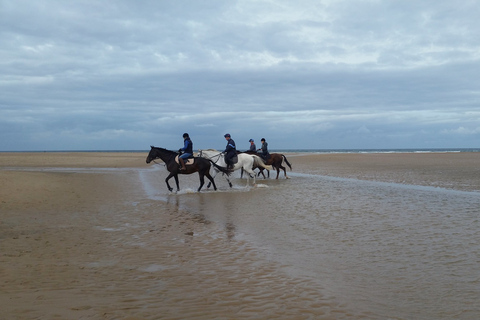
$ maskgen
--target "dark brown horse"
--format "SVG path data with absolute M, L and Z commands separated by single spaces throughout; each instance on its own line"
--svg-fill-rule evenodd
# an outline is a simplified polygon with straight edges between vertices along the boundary
M 214 181 L 209 172 L 212 164 L 221 172 L 230 175 L 231 171 L 217 165 L 210 160 L 200 157 L 194 157 L 194 161 L 193 164 L 186 164 L 186 170 L 180 170 L 180 166 L 175 159 L 179 154 L 179 153 L 162 148 L 151 146 L 151 149 L 146 159 L 147 164 L 156 159 L 161 159 L 165 164 L 167 169 L 170 173 L 165 180 L 169 191 L 173 191 L 168 182 L 170 178 L 174 177 L 178 191 L 180 190 L 178 178 L 178 174 L 191 174 L 195 172 L 199 172 L 200 182 L 200 186 L 197 191 L 200 191 L 204 184 L 204 175 L 208 178 L 213 185 L 215 191 L 217 188 Z
M 275 170 L 276 168 L 277 174 L 276 179 L 278 179 L 281 168 L 284 172 L 285 178 L 288 179 L 286 172 L 286 168 L 282 165 L 284 160 L 290 169 L 292 171 L 292 167 L 285 156 L 285 155 L 277 153 L 270 153 L 270 158 L 266 161 L 262 158 L 264 161 L 266 165 L 271 165 Z M 263 172 L 263 168 L 259 168 L 260 172 L 259 171 L 258 175 L 262 174 L 265 179 L 265 176 Z M 260 156 L 257 152 L 248 151 L 244 153 L 252 154 L 256 154 Z M 268 170 L 267 170 L 268 178 L 270 173 Z

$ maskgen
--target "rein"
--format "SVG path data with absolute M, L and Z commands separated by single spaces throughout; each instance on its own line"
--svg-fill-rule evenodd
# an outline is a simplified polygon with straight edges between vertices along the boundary
M 152 158 L 152 162 L 156 163 L 154 164 L 162 165 L 166 167 L 166 162 L 171 160 L 172 158 L 176 156 L 176 153 L 172 154 L 168 156 L 167 161 L 163 160 L 162 158 L 159 154 L 161 153 L 161 148 L 156 148 L 157 152 L 157 154 L 153 160 Z M 157 159 L 162 159 L 162 161 L 165 163 L 159 163 L 155 161 Z
M 208 157 L 208 159 L 215 163 L 217 163 L 219 161 L 222 154 L 221 152 L 216 155 L 211 157 Z M 204 153 L 200 152 L 200 156 L 202 156 L 202 154 Z M 215 158 L 216 158 L 215 160 L 211 160 Z

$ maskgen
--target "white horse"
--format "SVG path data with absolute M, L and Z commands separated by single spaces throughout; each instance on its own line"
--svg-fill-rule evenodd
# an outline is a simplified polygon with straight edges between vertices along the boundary
M 237 154 L 238 162 L 234 164 L 233 171 L 241 169 L 248 173 L 247 178 L 247 187 L 249 184 L 249 177 L 253 177 L 254 181 L 254 185 L 256 185 L 256 175 L 252 169 L 257 167 L 269 170 L 273 169 L 271 165 L 265 165 L 262 159 L 258 156 L 244 153 L 239 153 L 241 154 Z M 209 149 L 205 150 L 199 150 L 198 155 L 204 158 L 209 159 L 216 164 L 222 167 L 227 167 L 224 156 L 224 153 L 218 151 L 214 149 Z M 232 183 L 230 181 L 228 176 L 224 175 L 229 184 L 230 187 L 232 187 Z M 214 170 L 213 179 L 219 171 L 213 166 Z M 211 185 L 208 183 L 207 188 Z

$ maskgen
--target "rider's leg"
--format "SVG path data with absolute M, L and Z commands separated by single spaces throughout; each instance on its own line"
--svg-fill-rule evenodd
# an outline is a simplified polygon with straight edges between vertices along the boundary
M 179 157 L 179 161 L 181 165 L 180 171 L 181 170 L 186 170 L 184 159 L 181 157 Z

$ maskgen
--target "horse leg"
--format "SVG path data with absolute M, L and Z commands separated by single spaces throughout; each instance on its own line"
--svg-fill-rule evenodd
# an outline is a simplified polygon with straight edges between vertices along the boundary
M 278 179 L 281 165 L 280 167 L 276 167 L 277 173 L 276 179 Z
M 270 179 L 270 170 L 266 170 L 267 172 L 267 178 Z M 273 165 L 271 166 L 274 168 L 275 168 Z
M 210 177 L 214 178 L 215 178 L 215 177 L 219 171 L 215 168 L 214 169 L 213 176 Z M 210 188 L 211 184 L 212 184 L 212 180 L 208 179 L 211 181 L 207 184 L 207 189 Z M 215 189 L 216 190 L 215 184 L 213 182 Z M 209 172 L 208 175 L 210 176 Z
M 173 188 L 170 187 L 172 186 L 170 186 L 168 181 L 174 176 L 177 177 L 172 173 L 170 173 L 165 180 L 165 181 L 167 185 L 167 187 L 170 192 L 173 191 Z M 178 187 L 178 181 L 177 182 L 177 189 Z M 178 178 L 176 179 L 178 180 Z
M 200 172 L 199 170 L 200 185 L 197 191 L 200 192 L 200 191 L 204 184 L 204 175 L 205 175 L 204 173 L 200 173 Z
M 248 175 L 247 176 L 247 183 L 246 187 L 250 186 L 249 185 L 249 177 L 253 177 L 254 182 L 253 184 L 255 187 L 256 183 L 256 175 L 254 171 L 250 169 L 245 168 L 245 172 L 246 171 Z
M 210 174 L 208 171 L 205 175 L 209 180 L 210 181 L 208 185 L 212 184 L 214 188 L 215 192 L 217 190 L 216 183 L 215 185 L 214 179 Z
M 277 175 L 276 179 L 278 179 L 280 171 L 281 168 L 284 172 L 285 178 L 288 179 L 286 172 L 286 168 L 280 164 L 280 165 L 276 167 L 277 173 Z
M 266 179 L 266 177 L 263 171 L 263 168 L 260 168 L 260 173 L 259 171 L 258 176 L 259 177 L 261 173 L 263 175 L 263 179 Z
M 226 175 L 225 174 L 225 179 L 226 179 L 230 187 L 231 188 L 232 188 L 232 184 L 228 176 Z
M 281 167 L 283 170 L 284 171 L 285 179 L 289 179 L 289 178 L 286 173 L 286 168 L 282 166 Z
M 265 179 L 265 176 L 263 172 L 263 168 L 259 168 L 258 176 L 260 176 L 261 173 L 264 177 Z
M 177 173 L 176 175 L 175 173 L 174 177 L 176 184 L 177 188 L 177 192 L 180 191 L 179 185 L 179 181 Z

